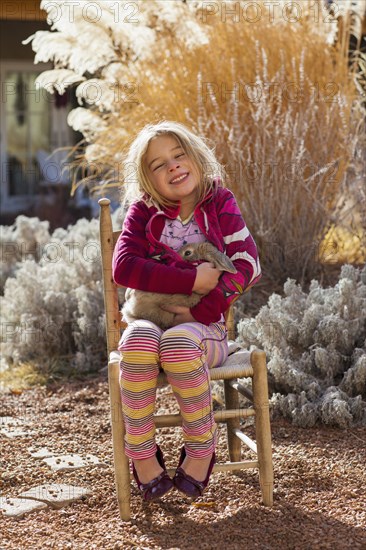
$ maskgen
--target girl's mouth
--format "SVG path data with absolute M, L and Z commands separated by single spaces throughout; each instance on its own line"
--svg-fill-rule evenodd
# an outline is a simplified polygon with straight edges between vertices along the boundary
M 170 181 L 170 184 L 179 184 L 186 180 L 186 179 L 189 175 L 188 171 L 187 173 L 181 174 Z

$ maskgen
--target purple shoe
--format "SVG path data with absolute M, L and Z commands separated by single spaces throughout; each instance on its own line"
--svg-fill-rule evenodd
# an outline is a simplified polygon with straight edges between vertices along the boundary
M 133 465 L 133 475 L 135 479 L 139 489 L 142 494 L 144 500 L 148 501 L 153 500 L 157 500 L 169 491 L 173 486 L 173 482 L 169 476 L 166 470 L 165 464 L 162 452 L 159 446 L 157 446 L 156 458 L 163 469 L 163 472 L 149 482 L 144 484 L 140 482 L 134 464 Z
M 215 462 L 215 453 L 213 453 L 208 469 L 206 477 L 204 481 L 198 481 L 192 477 L 185 473 L 185 471 L 180 467 L 184 460 L 186 456 L 185 446 L 183 446 L 180 457 L 179 464 L 173 479 L 174 486 L 181 492 L 190 497 L 195 498 L 201 496 L 208 484 Z

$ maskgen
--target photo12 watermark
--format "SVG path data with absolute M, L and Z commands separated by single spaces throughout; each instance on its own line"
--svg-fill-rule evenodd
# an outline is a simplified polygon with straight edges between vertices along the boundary
M 4 20 L 37 21 L 44 21 L 46 12 L 54 25 L 62 20 L 65 22 L 72 24 L 81 19 L 90 24 L 96 24 L 100 22 L 104 15 L 110 16 L 115 24 L 129 24 L 136 25 L 140 23 L 139 17 L 140 5 L 138 1 L 124 2 L 117 1 L 111 2 L 97 2 L 93 1 L 83 2 L 79 0 L 68 0 L 63 2 L 59 2 L 50 0 L 44 3 L 40 10 L 40 0 L 5 1 L 0 2 L 0 19 Z
M 38 258 L 42 264 L 54 264 L 61 261 L 67 264 L 71 264 L 77 261 L 81 258 L 86 262 L 93 263 L 101 261 L 101 251 L 99 241 L 89 241 L 85 243 L 81 243 L 76 241 L 64 242 L 50 241 L 42 246 L 38 243 L 31 244 L 25 241 L 21 242 L 2 242 L 0 249 L 0 261 L 5 264 L 10 263 L 14 257 L 19 261 L 23 261 L 30 259 Z
M 116 82 L 98 81 L 94 78 L 80 83 L 77 87 L 77 95 L 79 99 L 83 99 L 89 105 L 98 105 L 107 102 L 118 103 L 139 104 L 141 100 L 138 95 L 140 91 L 140 84 L 136 81 Z M 40 83 L 36 82 L 30 86 L 25 81 L 20 89 L 15 81 L 2 81 L 0 90 L 1 92 L 1 103 L 6 104 L 15 98 L 26 105 L 31 100 L 32 104 L 38 104 L 46 102 L 51 104 L 54 103 L 54 90 L 60 95 L 64 94 L 66 89 L 70 88 L 74 85 L 74 81 L 65 79 L 61 84 L 53 81 Z
M 47 346 L 51 351 L 52 347 L 58 348 L 62 337 L 68 338 L 70 334 L 81 332 L 83 339 L 87 342 L 93 342 L 97 338 L 104 339 L 105 333 L 104 327 L 94 321 L 89 323 L 85 322 L 81 331 L 77 320 L 68 321 L 62 320 L 58 321 L 50 316 L 45 316 L 42 320 L 36 319 L 25 321 L 4 321 L 0 323 L 0 341 L 4 344 L 16 344 L 33 349 L 35 345 L 47 344 Z
M 337 2 L 332 2 L 331 7 L 324 1 L 320 2 L 308 0 L 298 0 L 283 2 L 275 0 L 258 1 L 252 0 L 244 0 L 240 1 L 202 1 L 199 6 L 199 18 L 203 24 L 212 22 L 214 18 L 218 18 L 222 22 L 247 23 L 256 23 L 263 21 L 270 23 L 280 20 L 290 23 L 297 23 L 305 20 L 311 23 L 317 23 L 321 22 L 330 24 L 336 21 L 340 11 L 340 8 Z
M 241 82 L 235 81 L 230 83 L 223 81 L 203 81 L 200 86 L 199 93 L 199 98 L 204 105 L 214 104 L 251 103 L 255 104 L 264 100 L 269 101 L 273 101 L 280 96 L 286 101 L 290 103 L 301 103 L 305 101 L 312 101 L 316 103 L 335 103 L 340 90 L 339 84 L 335 82 L 317 83 L 309 83 L 306 87 L 298 82 L 291 81 L 285 82 Z

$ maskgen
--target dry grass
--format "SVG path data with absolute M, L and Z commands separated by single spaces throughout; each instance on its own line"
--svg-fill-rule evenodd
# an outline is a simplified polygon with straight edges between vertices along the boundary
M 39 385 L 45 385 L 47 381 L 47 377 L 44 373 L 40 372 L 36 365 L 32 363 L 21 363 L 1 372 L 0 373 L 0 387 L 2 391 L 6 390 L 16 395 L 18 392 L 20 395 L 23 391 Z
M 304 20 L 297 24 L 272 25 L 264 18 L 254 24 L 217 18 L 210 21 L 211 43 L 191 52 L 172 36 L 167 38 L 163 48 L 157 50 L 155 66 L 140 75 L 138 86 L 138 105 L 121 104 L 120 113 L 109 116 L 107 132 L 101 136 L 99 144 L 104 146 L 103 166 L 111 168 L 109 175 L 123 181 L 120 169 L 116 170 L 116 159 L 143 125 L 163 119 L 173 119 L 186 123 L 208 139 L 216 149 L 218 159 L 225 165 L 228 176 L 227 183 L 239 200 L 243 214 L 258 244 L 264 275 L 259 285 L 278 289 L 289 276 L 304 284 L 323 273 L 322 262 L 335 252 L 336 244 L 329 240 L 329 229 L 334 226 L 345 226 L 345 216 L 341 197 L 360 192 L 358 183 L 363 162 L 354 162 L 363 135 L 362 114 L 355 82 L 342 47 L 327 46 L 323 35 L 315 33 L 311 22 Z M 362 243 L 354 241 L 350 257 L 359 257 Z M 122 126 L 128 137 L 119 137 L 114 130 Z M 356 175 L 352 179 L 346 176 L 351 168 Z M 327 234 L 326 247 L 322 241 Z
M 352 231 L 348 229 L 332 226 L 326 235 L 322 244 L 324 252 L 322 253 L 325 255 L 329 249 L 334 250 L 329 259 L 329 260 L 340 264 L 349 263 L 360 265 L 365 264 L 366 260 L 366 236 L 362 229 L 358 228 Z
M 42 362 L 38 360 L 22 362 L 12 365 L 7 369 L 0 372 L 0 391 L 8 391 L 13 394 L 16 395 L 38 386 L 45 386 L 51 384 L 61 384 L 71 380 L 86 380 L 91 377 L 95 377 L 95 370 L 91 370 L 87 373 L 81 373 L 71 366 L 70 361 L 71 356 L 59 356 L 57 357 L 44 358 Z

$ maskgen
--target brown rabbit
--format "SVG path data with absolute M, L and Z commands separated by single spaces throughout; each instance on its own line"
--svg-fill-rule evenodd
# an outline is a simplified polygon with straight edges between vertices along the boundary
M 149 292 L 127 288 L 125 295 L 125 302 L 122 309 L 123 319 L 129 323 L 139 319 L 144 319 L 149 320 L 164 330 L 173 326 L 174 314 L 162 309 L 162 306 L 185 306 L 190 308 L 198 304 L 203 295 L 194 292 L 190 295 L 182 294 L 169 294 Z M 217 269 L 233 273 L 237 272 L 235 266 L 227 256 L 210 243 L 204 242 L 205 243 L 190 244 L 183 246 L 178 252 L 181 257 L 188 261 L 206 260 L 212 262 Z

